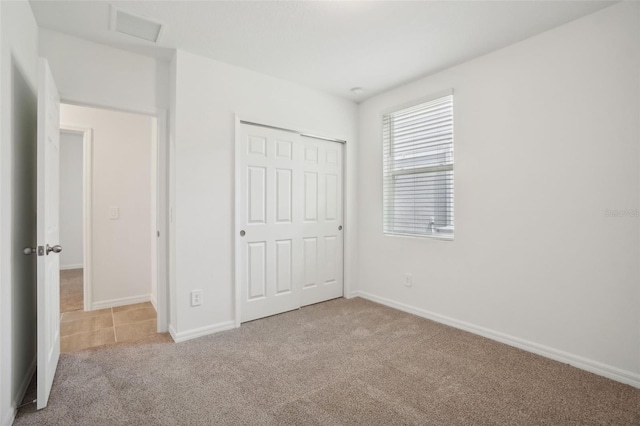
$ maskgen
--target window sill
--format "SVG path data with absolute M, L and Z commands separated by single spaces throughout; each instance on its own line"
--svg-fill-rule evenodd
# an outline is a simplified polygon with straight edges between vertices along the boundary
M 454 235 L 452 234 L 447 235 L 447 234 L 420 235 L 416 234 L 412 234 L 392 233 L 383 232 L 384 236 L 392 237 L 396 237 L 416 239 L 431 239 L 447 241 L 454 241 Z

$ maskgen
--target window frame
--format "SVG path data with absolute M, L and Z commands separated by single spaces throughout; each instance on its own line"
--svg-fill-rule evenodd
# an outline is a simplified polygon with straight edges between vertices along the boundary
M 443 98 L 448 96 L 452 96 L 452 120 L 455 124 L 454 88 L 450 88 L 430 95 L 383 110 L 380 115 L 380 119 L 382 143 L 382 191 L 383 195 L 382 210 L 382 227 L 383 235 L 391 237 L 398 237 L 441 240 L 446 241 L 454 241 L 455 235 L 455 225 L 451 234 L 440 233 L 425 234 L 402 232 L 389 232 L 385 229 L 386 219 L 386 206 L 385 199 L 386 181 L 388 175 L 398 176 L 407 175 L 414 175 L 428 173 L 436 173 L 439 171 L 450 171 L 452 174 L 452 183 L 455 188 L 455 125 L 454 123 L 452 129 L 452 135 L 451 152 L 453 160 L 451 165 L 438 165 L 418 167 L 414 169 L 406 170 L 400 170 L 392 173 L 386 172 L 386 167 L 390 162 L 388 153 L 385 148 L 385 118 L 389 115 L 403 110 L 408 109 Z M 455 190 L 452 197 L 446 197 L 451 200 L 451 206 L 455 206 Z M 452 209 L 451 218 L 451 222 L 454 223 L 455 209 Z M 389 146 L 394 142 L 390 141 Z

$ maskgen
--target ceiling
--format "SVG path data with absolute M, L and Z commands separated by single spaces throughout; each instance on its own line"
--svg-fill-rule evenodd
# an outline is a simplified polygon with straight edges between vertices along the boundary
M 611 5 L 611 1 L 276 1 L 30 1 L 39 26 L 101 43 L 166 60 L 171 58 L 173 47 L 314 88 L 359 102 L 382 91 L 506 46 Z M 165 25 L 158 45 L 109 30 L 111 6 L 159 21 Z M 363 87 L 364 93 L 357 95 L 350 92 L 352 87 Z

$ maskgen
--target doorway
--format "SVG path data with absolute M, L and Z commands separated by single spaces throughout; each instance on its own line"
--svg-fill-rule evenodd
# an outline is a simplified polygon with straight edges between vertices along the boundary
M 69 352 L 116 342 L 138 340 L 154 335 L 158 330 L 158 261 L 157 197 L 158 189 L 157 167 L 158 149 L 157 117 L 78 105 L 61 104 L 60 113 L 61 143 L 60 174 L 60 239 L 62 248 L 60 280 L 61 352 Z
M 84 216 L 83 211 L 85 194 L 83 194 L 85 178 L 84 173 L 84 157 L 85 143 L 84 132 L 67 129 L 61 129 L 60 138 L 60 243 L 64 249 L 60 254 L 60 313 L 85 310 L 84 284 L 88 280 L 83 276 L 85 263 L 84 242 Z

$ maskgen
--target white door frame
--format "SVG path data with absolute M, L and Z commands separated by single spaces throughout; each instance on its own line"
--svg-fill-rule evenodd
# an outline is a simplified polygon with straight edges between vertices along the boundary
M 170 155 L 168 139 L 168 113 L 166 109 L 159 109 L 154 116 L 156 120 L 156 173 L 155 179 L 156 201 L 155 205 L 157 238 L 156 253 L 156 291 L 157 331 L 163 333 L 168 331 L 170 299 L 168 280 L 169 274 L 169 254 L 174 242 L 170 239 L 169 220 L 169 196 L 170 192 L 169 169 L 169 163 Z
M 83 234 L 82 238 L 83 244 L 83 304 L 85 312 L 93 310 L 92 305 L 92 218 L 92 176 L 93 129 L 86 127 L 82 127 L 70 124 L 60 123 L 60 132 L 74 134 L 83 136 L 83 190 L 82 194 L 83 200 Z
M 170 302 L 168 285 L 169 267 L 169 253 L 174 244 L 169 237 L 169 166 L 170 156 L 168 140 L 168 114 L 166 109 L 160 108 L 155 111 L 140 111 L 124 109 L 62 98 L 60 102 L 66 104 L 149 116 L 156 119 L 157 131 L 157 148 L 155 153 L 157 162 L 156 181 L 156 226 L 159 233 L 157 240 L 157 258 L 156 262 L 157 272 L 156 286 L 157 292 L 157 332 L 163 333 L 168 331 L 169 311 Z M 87 271 L 87 266 L 91 260 L 91 248 L 87 253 L 87 247 L 90 247 L 91 237 L 91 223 L 90 219 L 91 205 L 85 204 L 91 200 L 91 186 L 84 181 L 83 201 L 84 205 L 83 211 L 84 221 L 83 229 L 84 259 L 85 266 L 84 275 L 85 282 L 84 295 L 84 310 L 91 310 L 91 288 L 86 285 L 91 282 L 91 275 Z M 92 132 L 90 128 L 76 125 L 65 124 L 60 127 L 68 132 L 82 133 L 84 142 L 89 129 L 89 137 L 92 142 Z M 91 169 L 91 156 L 87 157 L 87 153 L 92 151 L 92 146 L 87 150 L 87 144 L 83 142 L 83 153 L 85 180 Z
M 232 241 L 234 242 L 233 259 L 234 266 L 235 314 L 235 327 L 241 327 L 241 300 L 242 296 L 241 281 L 241 266 L 239 261 L 240 257 L 240 221 L 238 215 L 240 211 L 240 199 L 239 195 L 244 188 L 240 188 L 240 182 L 241 182 L 239 162 L 242 142 L 240 138 L 242 122 L 244 119 L 235 113 L 234 158 L 234 225 L 232 228 Z M 342 142 L 343 155 L 342 168 L 342 223 L 345 224 L 347 216 L 346 191 L 347 186 L 346 183 L 347 179 L 346 142 L 333 138 L 326 138 L 319 136 L 312 136 L 314 132 L 302 132 L 295 130 L 289 130 L 295 128 L 290 126 L 281 126 L 274 124 L 268 124 L 260 120 L 250 120 L 245 120 L 263 126 L 302 134 L 308 136 L 335 142 L 336 143 Z M 343 236 L 343 297 L 347 298 L 350 297 L 350 288 L 345 279 L 345 271 L 347 270 L 346 255 L 346 232 Z

